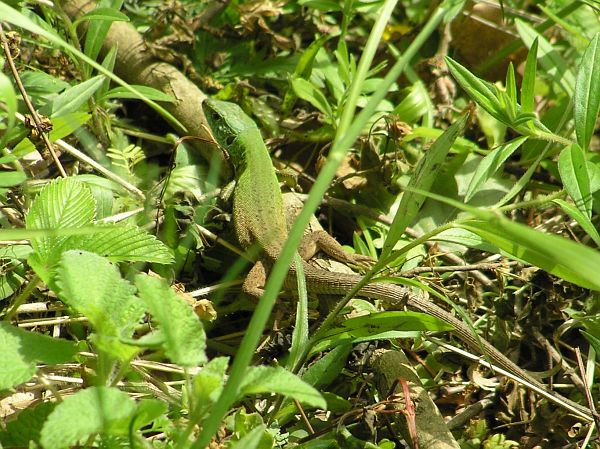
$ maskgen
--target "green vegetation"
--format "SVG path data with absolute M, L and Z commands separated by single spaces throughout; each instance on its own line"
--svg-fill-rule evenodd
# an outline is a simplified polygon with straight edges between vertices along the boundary
M 158 448 L 378 447 L 443 447 L 483 448 L 594 446 L 597 434 L 584 390 L 598 398 L 596 365 L 600 351 L 599 251 L 600 149 L 597 128 L 600 105 L 600 10 L 594 1 L 439 2 L 370 0 L 266 2 L 128 1 L 109 0 L 97 2 L 0 2 L 0 150 L 0 258 L 0 387 L 2 403 L 1 447 L 67 448 L 72 446 Z M 305 205 L 290 220 L 289 235 L 271 268 L 259 302 L 239 288 L 259 250 L 241 248 L 231 225 L 232 157 L 214 143 L 200 104 L 208 96 L 238 104 L 259 127 L 276 168 Z M 553 394 L 498 384 L 483 350 L 470 355 L 452 345 L 452 323 L 379 301 L 311 295 L 296 250 L 315 212 L 351 253 L 372 257 L 374 263 L 358 267 L 364 280 L 398 284 L 458 316 L 480 343 L 486 339 L 521 368 L 553 376 L 561 397 L 551 403 Z M 282 289 L 292 260 L 299 270 L 298 287 Z M 411 361 L 387 363 L 387 355 L 405 356 Z M 468 416 L 467 406 L 481 407 Z

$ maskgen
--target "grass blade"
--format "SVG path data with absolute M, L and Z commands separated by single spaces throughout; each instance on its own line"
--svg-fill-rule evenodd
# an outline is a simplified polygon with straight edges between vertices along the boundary
M 599 248 L 600 246 L 600 235 L 595 227 L 589 218 L 585 215 L 577 208 L 570 203 L 560 199 L 556 199 L 552 201 L 557 204 L 570 216 L 577 221 L 577 222 L 581 227 L 590 237 Z
M 582 149 L 586 150 L 591 140 L 600 108 L 600 33 L 597 33 L 590 43 L 585 52 L 582 59 L 576 82 L 574 100 L 575 129 L 578 143 Z
M 479 189 L 487 180 L 491 178 L 508 158 L 528 139 L 525 135 L 517 138 L 498 147 L 485 156 L 478 166 L 472 178 L 465 196 L 465 202 L 467 202 L 477 193 Z
M 558 166 L 562 182 L 566 190 L 573 200 L 578 209 L 589 218 L 591 218 L 592 208 L 592 198 L 590 188 L 590 181 L 585 158 L 584 152 L 576 143 L 562 150 L 559 157 Z
M 526 62 L 521 88 L 521 111 L 524 113 L 530 113 L 534 111 L 534 91 L 537 66 L 537 59 L 538 41 L 536 37 L 529 50 Z
M 569 97 L 573 95 L 575 83 L 575 78 L 567 63 L 556 49 L 546 40 L 544 36 L 540 34 L 526 23 L 517 19 L 516 26 L 520 36 L 524 43 L 531 49 L 534 41 L 537 40 L 539 45 L 540 55 L 539 62 L 554 82 L 562 88 Z

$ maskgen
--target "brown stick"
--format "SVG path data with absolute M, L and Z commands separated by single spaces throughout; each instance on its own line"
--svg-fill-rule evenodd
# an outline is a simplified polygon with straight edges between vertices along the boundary
M 210 144 L 210 139 L 201 105 L 206 95 L 182 73 L 176 68 L 168 63 L 157 61 L 152 55 L 146 43 L 142 37 L 131 24 L 124 22 L 114 22 L 111 27 L 104 41 L 101 54 L 104 54 L 114 46 L 118 47 L 114 70 L 117 75 L 129 83 L 149 86 L 172 96 L 176 101 L 172 103 L 160 103 L 163 107 L 185 126 L 185 130 L 176 131 L 203 139 L 191 142 L 206 160 L 211 161 L 215 156 L 222 159 L 222 154 L 214 150 L 214 146 Z M 90 11 L 96 7 L 96 2 L 88 0 L 73 0 L 64 2 L 63 8 L 67 15 L 73 20 Z

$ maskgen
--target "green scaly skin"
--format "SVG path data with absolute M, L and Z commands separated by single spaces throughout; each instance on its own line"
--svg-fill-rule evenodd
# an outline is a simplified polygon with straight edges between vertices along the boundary
M 236 235 L 241 245 L 247 250 L 258 244 L 262 252 L 261 261 L 267 268 L 276 260 L 287 235 L 281 192 L 270 156 L 257 126 L 242 110 L 237 104 L 208 99 L 203 102 L 203 110 L 215 140 L 227 153 L 235 171 L 236 184 L 233 202 L 233 216 Z M 531 384 L 541 394 L 588 421 L 592 421 L 590 410 L 550 390 L 518 366 L 485 340 L 474 335 L 471 329 L 453 315 L 440 308 L 432 302 L 412 293 L 409 289 L 395 284 L 373 283 L 365 286 L 359 292 L 360 296 L 381 300 L 389 304 L 403 304 L 410 309 L 433 316 L 453 326 L 453 331 L 472 351 L 483 352 L 496 365 Z M 314 294 L 345 295 L 361 280 L 360 276 L 317 269 L 305 263 L 303 267 L 308 292 Z M 287 288 L 296 288 L 295 270 L 292 266 L 285 284 Z
M 214 100 L 204 100 L 203 110 L 214 137 L 219 145 L 227 152 L 227 156 L 235 171 L 236 182 L 233 201 L 233 212 L 235 231 L 240 244 L 247 250 L 257 243 L 270 259 L 276 258 L 287 233 L 281 193 L 275 171 L 270 156 L 257 126 L 236 104 Z

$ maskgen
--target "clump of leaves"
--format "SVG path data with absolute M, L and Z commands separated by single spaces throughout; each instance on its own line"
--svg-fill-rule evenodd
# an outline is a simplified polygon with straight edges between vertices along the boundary
M 146 261 L 165 264 L 171 262 L 171 255 L 162 243 L 135 226 L 99 225 L 93 223 L 95 204 L 88 188 L 75 178 L 55 180 L 45 187 L 33 202 L 27 217 L 27 228 L 42 236 L 32 238 L 30 261 L 37 274 L 47 282 L 72 313 L 85 317 L 91 329 L 88 341 L 95 354 L 91 360 L 77 355 L 77 346 L 69 341 L 31 333 L 5 323 L 0 324 L 0 337 L 4 343 L 0 356 L 3 366 L 10 367 L 0 375 L 0 388 L 7 389 L 25 382 L 38 372 L 37 363 L 49 365 L 79 360 L 90 369 L 88 381 L 94 386 L 83 389 L 52 406 L 43 404 L 21 415 L 0 434 L 0 440 L 7 448 L 34 440 L 48 449 L 56 449 L 96 440 L 100 442 L 117 441 L 141 444 L 141 429 L 150 425 L 155 429 L 171 426 L 168 413 L 170 407 L 178 413 L 188 409 L 190 423 L 170 430 L 184 438 L 206 417 L 222 388 L 228 363 L 227 358 L 215 358 L 207 364 L 206 339 L 202 324 L 188 303 L 162 279 L 139 272 L 130 279 L 123 278 L 115 262 Z M 133 373 L 131 361 L 145 351 L 162 354 L 169 361 L 190 371 L 182 372 L 189 387 L 185 400 L 172 390 L 169 401 L 150 398 L 136 401 L 114 386 L 121 381 L 127 383 Z M 250 395 L 277 392 L 316 407 L 325 407 L 325 402 L 317 391 L 283 368 L 256 367 L 249 370 L 236 395 L 237 399 Z M 254 426 L 246 426 L 244 432 L 237 432 L 238 438 L 255 434 Z M 152 323 L 152 332 L 144 331 L 147 319 Z M 27 426 L 32 427 L 26 436 L 19 432 Z M 259 437 L 269 436 L 262 425 Z

